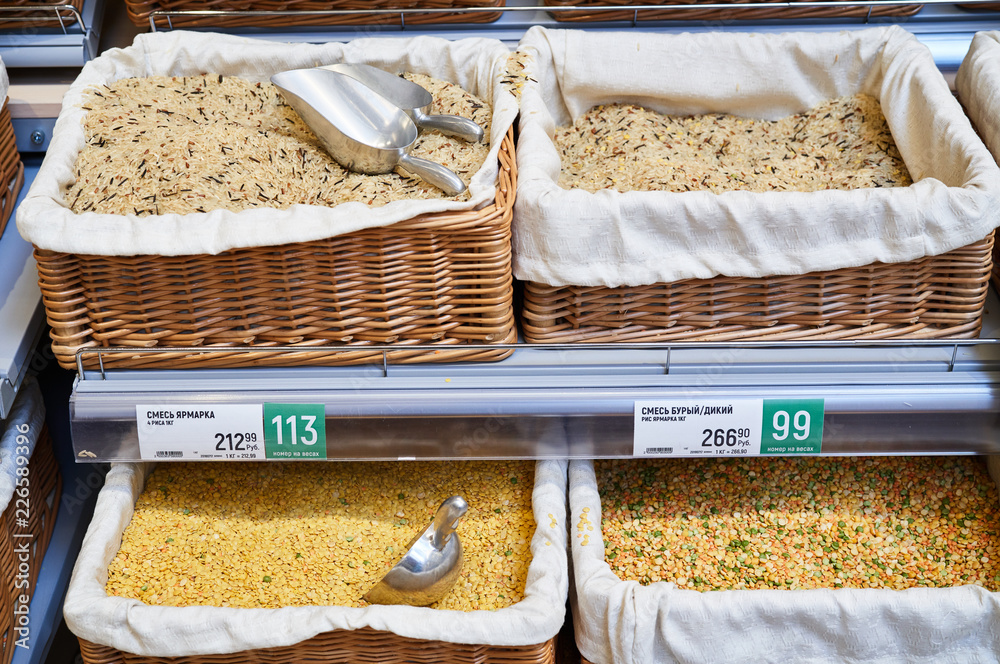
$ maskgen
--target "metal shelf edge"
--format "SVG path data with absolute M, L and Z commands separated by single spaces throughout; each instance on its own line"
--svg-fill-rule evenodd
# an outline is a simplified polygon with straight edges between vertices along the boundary
M 37 274 L 31 246 L 19 236 L 15 222 L 11 218 L 0 239 L 0 420 L 6 417 L 29 366 L 43 329 L 44 315 L 41 304 L 41 295 L 37 283 Z M 38 162 L 28 160 L 25 165 L 25 179 L 18 198 L 18 203 L 23 199 L 38 170 Z

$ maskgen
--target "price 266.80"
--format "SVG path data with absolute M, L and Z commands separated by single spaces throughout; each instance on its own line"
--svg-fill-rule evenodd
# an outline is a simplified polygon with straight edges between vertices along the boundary
M 701 445 L 703 447 L 746 447 L 750 446 L 751 428 L 707 429 L 702 430 L 703 439 Z

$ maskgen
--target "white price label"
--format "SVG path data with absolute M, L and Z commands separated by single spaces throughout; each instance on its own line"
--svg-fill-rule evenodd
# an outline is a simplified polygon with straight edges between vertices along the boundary
M 634 456 L 716 456 L 793 455 L 820 453 L 823 433 L 824 399 L 721 399 L 707 398 L 698 400 L 636 401 L 634 408 Z
M 140 455 L 145 460 L 265 460 L 265 453 L 263 422 L 263 405 L 257 404 L 191 405 L 158 404 L 135 406 Z
M 705 399 L 650 402 L 640 401 L 635 402 L 634 456 L 681 456 L 760 455 L 762 399 L 719 400 Z

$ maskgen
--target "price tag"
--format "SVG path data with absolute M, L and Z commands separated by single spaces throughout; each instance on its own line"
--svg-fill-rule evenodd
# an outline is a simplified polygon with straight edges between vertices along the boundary
M 264 432 L 266 455 L 267 459 L 327 459 L 325 407 L 321 404 L 303 404 L 265 403 L 263 408 Z
M 262 423 L 262 408 L 260 404 L 185 405 L 168 404 L 140 405 L 135 406 L 140 455 L 145 460 L 264 460 L 264 433 Z
M 769 399 L 763 401 L 762 426 L 762 436 L 760 454 L 769 455 L 820 454 L 823 430 L 824 401 L 820 399 L 804 399 L 794 400 Z
M 638 457 L 653 456 L 728 456 L 817 454 L 821 452 L 824 406 L 823 399 L 708 399 L 695 400 L 637 401 L 634 406 L 634 426 L 633 455 Z

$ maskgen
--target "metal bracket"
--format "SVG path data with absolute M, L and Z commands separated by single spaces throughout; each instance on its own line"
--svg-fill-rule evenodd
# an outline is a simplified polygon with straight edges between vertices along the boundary
M 62 12 L 68 12 L 72 14 L 72 18 L 79 24 L 82 33 L 87 33 L 87 27 L 79 10 L 74 6 L 70 4 L 57 4 L 55 5 L 33 5 L 11 6 L 0 6 L 0 13 L 22 12 L 26 11 L 39 12 L 52 11 L 55 17 L 59 22 L 63 33 L 68 34 L 66 18 Z M 4 17 L 3 21 L 22 22 L 32 22 L 40 19 L 37 17 Z

